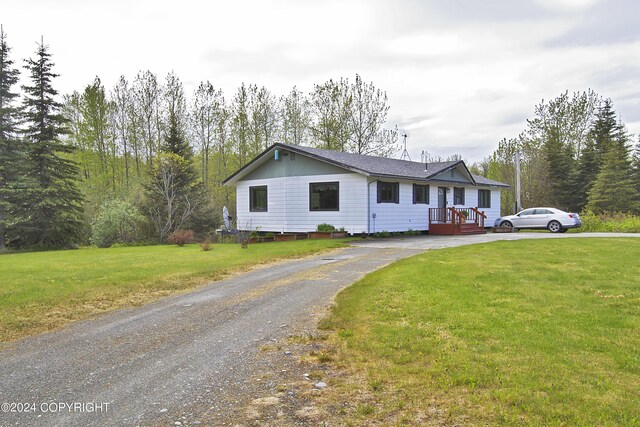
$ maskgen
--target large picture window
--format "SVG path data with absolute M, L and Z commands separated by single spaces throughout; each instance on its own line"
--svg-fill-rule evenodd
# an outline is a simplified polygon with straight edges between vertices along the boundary
M 268 208 L 267 197 L 267 186 L 256 186 L 252 187 L 249 187 L 250 203 L 250 212 L 267 212 Z
M 491 191 L 489 190 L 478 190 L 478 208 L 491 208 Z
M 465 203 L 465 188 L 461 187 L 454 187 L 454 205 L 464 205 Z
M 326 182 L 322 183 L 309 183 L 309 207 L 310 211 L 339 211 L 339 182 Z
M 413 204 L 429 204 L 429 185 L 425 185 L 413 184 Z
M 378 181 L 377 186 L 377 203 L 399 203 L 399 183 L 395 182 L 384 182 Z

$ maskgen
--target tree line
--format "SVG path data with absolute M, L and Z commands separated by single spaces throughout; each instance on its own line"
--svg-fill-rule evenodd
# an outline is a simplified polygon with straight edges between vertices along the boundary
M 222 185 L 223 180 L 275 142 L 390 157 L 397 152 L 398 130 L 384 128 L 389 107 L 386 93 L 356 75 L 353 81 L 343 78 L 315 85 L 308 95 L 293 87 L 289 93 L 278 97 L 265 87 L 243 83 L 230 98 L 208 81 L 202 82 L 189 98 L 179 77 L 171 72 L 163 80 L 150 71 L 141 71 L 131 79 L 122 76 L 112 88 L 106 88 L 98 76 L 83 89 L 60 97 L 54 87 L 56 76 L 50 50 L 41 40 L 33 58 L 23 61 L 28 83 L 16 89 L 20 74 L 11 57 L 6 35 L 0 27 L 0 247 L 65 247 L 88 243 L 103 246 L 140 240 L 164 241 L 176 230 L 190 229 L 203 236 L 220 226 L 222 206 L 228 206 L 234 216 L 235 191 Z M 470 166 L 473 172 L 513 185 L 502 193 L 502 213 L 513 212 L 515 203 L 515 171 L 513 157 L 517 150 L 522 154 L 522 206 L 554 206 L 571 211 L 618 212 L 640 212 L 640 142 L 634 151 L 631 136 L 614 110 L 612 101 L 590 91 L 572 94 L 566 93 L 536 106 L 525 130 L 515 138 L 502 140 L 491 157 Z
M 640 210 L 640 142 L 633 148 L 633 136 L 628 133 L 624 124 L 615 112 L 612 101 L 592 91 L 592 90 L 570 94 L 566 92 L 551 100 L 542 102 L 534 108 L 534 117 L 528 120 L 526 129 L 515 138 L 502 140 L 493 154 L 475 167 L 480 173 L 490 178 L 510 184 L 511 188 L 502 192 L 502 213 L 513 213 L 516 202 L 514 156 L 516 152 L 521 152 L 521 198 L 523 207 L 551 206 L 574 212 L 589 210 L 597 214 L 619 212 L 639 214 Z
M 186 95 L 183 83 L 174 72 L 162 79 L 150 71 L 141 71 L 131 79 L 122 75 L 112 88 L 106 88 L 98 76 L 83 89 L 60 97 L 55 89 L 54 63 L 48 46 L 40 42 L 33 58 L 24 61 L 30 83 L 15 89 L 21 72 L 11 58 L 6 34 L 0 29 L 0 247 L 66 247 L 90 242 L 102 246 L 139 240 L 166 240 L 174 231 L 188 228 L 205 236 L 221 224 L 222 205 L 235 210 L 235 192 L 221 185 L 222 181 L 275 142 L 384 156 L 397 152 L 398 131 L 384 127 L 389 107 L 386 93 L 356 75 L 353 81 L 343 78 L 314 85 L 313 90 L 306 94 L 294 87 L 286 95 L 278 96 L 265 87 L 243 83 L 230 98 L 208 81 L 201 82 L 190 98 Z

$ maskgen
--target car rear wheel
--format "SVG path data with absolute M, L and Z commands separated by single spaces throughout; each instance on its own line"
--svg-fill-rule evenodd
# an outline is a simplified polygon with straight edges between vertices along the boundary
M 562 231 L 562 227 L 560 223 L 557 221 L 551 221 L 548 225 L 548 229 L 553 233 L 558 233 Z
M 510 221 L 506 220 L 504 221 L 502 221 L 499 226 L 502 228 L 513 228 L 513 224 Z

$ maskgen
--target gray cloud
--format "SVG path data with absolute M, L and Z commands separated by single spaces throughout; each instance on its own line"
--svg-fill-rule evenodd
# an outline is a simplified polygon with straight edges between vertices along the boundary
M 210 80 L 230 101 L 241 82 L 263 85 L 282 96 L 294 85 L 306 92 L 329 78 L 353 78 L 356 72 L 388 93 L 390 102 L 389 125 L 410 128 L 409 148 L 413 157 L 423 149 L 442 157 L 461 152 L 469 160 L 479 160 L 492 152 L 502 138 L 513 138 L 524 129 L 536 103 L 566 91 L 580 91 L 591 88 L 612 99 L 617 110 L 633 132 L 640 132 L 640 53 L 638 17 L 640 8 L 633 0 L 582 1 L 570 0 L 394 0 L 348 0 L 322 1 L 265 0 L 203 3 L 188 0 L 178 5 L 165 0 L 132 2 L 121 0 L 106 2 L 25 0 L 3 4 L 4 25 L 16 60 L 32 54 L 41 33 L 52 47 L 60 92 L 80 90 L 98 74 L 106 85 L 113 84 L 122 73 L 132 80 L 139 69 L 150 69 L 161 77 L 174 69 L 190 91 L 202 80 Z M 39 17 L 30 15 L 34 6 L 39 10 Z
M 611 68 L 604 70 L 599 70 L 591 74 L 590 80 L 597 86 L 606 88 L 618 86 L 623 86 L 638 87 L 640 84 L 640 66 L 633 64 L 626 64 L 618 65 L 612 64 Z
M 443 1 L 427 2 L 429 5 L 429 12 L 437 14 L 441 20 L 443 18 L 450 22 L 465 23 L 498 23 L 508 21 L 512 22 L 517 21 L 528 21 L 545 19 L 553 16 L 553 12 L 542 7 L 534 1 L 526 0 L 497 0 L 487 1 L 465 0 Z M 419 0 L 414 1 L 418 3 L 424 3 Z
M 631 42 L 640 40 L 640 28 L 638 21 L 640 14 L 640 3 L 636 0 L 610 0 L 601 2 L 585 12 L 577 24 L 560 36 L 547 41 L 547 46 L 555 48 L 561 47 L 605 45 Z

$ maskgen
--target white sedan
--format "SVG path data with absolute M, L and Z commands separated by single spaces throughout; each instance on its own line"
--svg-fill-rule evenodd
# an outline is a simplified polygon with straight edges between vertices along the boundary
M 530 208 L 522 211 L 514 215 L 503 216 L 497 219 L 494 224 L 495 227 L 505 227 L 520 229 L 547 229 L 554 233 L 561 233 L 565 232 L 570 228 L 578 228 L 582 225 L 580 217 L 577 213 L 568 213 L 558 209 L 552 208 Z

